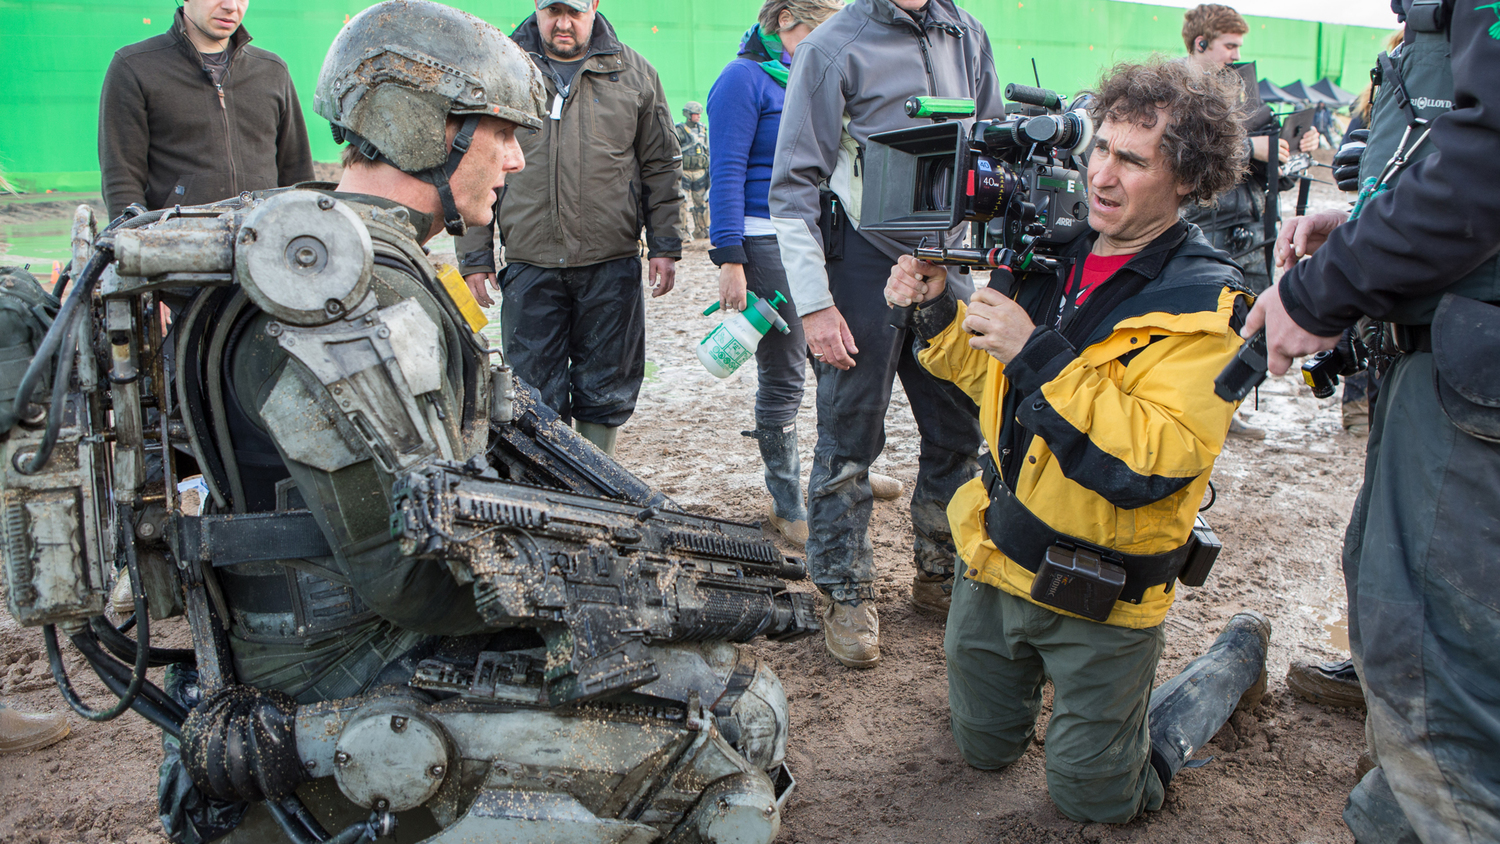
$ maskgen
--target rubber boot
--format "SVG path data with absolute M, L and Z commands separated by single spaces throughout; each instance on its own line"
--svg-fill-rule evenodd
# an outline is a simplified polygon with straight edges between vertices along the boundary
M 0 701 L 0 753 L 24 752 L 44 748 L 62 739 L 68 734 L 70 727 L 65 717 L 55 713 L 33 714 L 16 711 Z
M 1236 710 L 1248 710 L 1258 704 L 1266 689 L 1266 661 L 1271 627 L 1269 621 L 1259 612 L 1247 611 L 1236 614 L 1208 650 L 1188 665 L 1182 672 L 1153 691 L 1148 712 L 1152 764 L 1165 787 L 1194 752 L 1210 740 Z
M 801 486 L 797 428 L 795 422 L 784 426 L 769 426 L 758 422 L 755 431 L 742 431 L 742 435 L 757 439 L 765 471 L 765 483 L 772 500 L 770 522 L 777 531 L 796 545 L 804 545 L 808 537 L 807 515 Z
M 606 455 L 612 458 L 614 457 L 618 431 L 618 427 L 613 427 L 601 424 L 575 420 L 574 427 L 579 434 L 590 441 Z

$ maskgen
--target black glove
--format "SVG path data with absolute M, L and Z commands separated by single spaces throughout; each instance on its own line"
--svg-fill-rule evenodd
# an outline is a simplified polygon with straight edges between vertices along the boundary
M 1361 160 L 1365 152 L 1369 133 L 1368 129 L 1358 129 L 1346 135 L 1345 141 L 1333 158 L 1333 175 L 1341 191 L 1356 192 L 1360 189 L 1359 173 Z
M 207 796 L 220 800 L 260 801 L 288 797 L 307 776 L 297 754 L 295 732 L 296 701 L 284 693 L 235 684 L 217 692 L 191 711 L 182 728 L 183 764 L 197 787 Z

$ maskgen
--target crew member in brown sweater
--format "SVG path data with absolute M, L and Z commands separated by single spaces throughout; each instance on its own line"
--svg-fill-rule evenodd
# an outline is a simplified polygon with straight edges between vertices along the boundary
M 247 191 L 284 186 L 313 179 L 312 160 L 301 107 L 285 63 L 275 54 L 249 45 L 251 38 L 241 24 L 249 0 L 185 0 L 167 33 L 119 49 L 106 72 L 100 103 L 99 154 L 104 200 L 112 219 L 135 201 L 149 208 L 208 203 Z

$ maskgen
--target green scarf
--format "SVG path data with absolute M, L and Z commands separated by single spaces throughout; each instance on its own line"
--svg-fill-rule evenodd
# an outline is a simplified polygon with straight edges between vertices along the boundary
M 757 62 L 763 70 L 773 78 L 781 87 L 785 88 L 789 77 L 789 67 L 782 59 L 785 49 L 778 35 L 764 33 L 757 23 L 746 34 L 741 44 L 740 55 Z

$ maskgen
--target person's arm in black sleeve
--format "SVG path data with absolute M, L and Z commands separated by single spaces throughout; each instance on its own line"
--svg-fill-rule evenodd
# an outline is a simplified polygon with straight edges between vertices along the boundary
M 285 81 L 286 97 L 278 130 L 277 145 L 278 186 L 287 186 L 315 179 L 309 139 L 304 117 L 293 82 L 288 74 Z
M 1291 318 L 1305 330 L 1320 336 L 1337 335 L 1364 314 L 1381 319 L 1402 299 L 1433 293 L 1463 277 L 1500 251 L 1500 126 L 1500 43 L 1490 30 L 1500 23 L 1493 8 L 1481 11 L 1457 3 L 1451 28 L 1455 108 L 1435 119 L 1428 142 L 1437 150 L 1405 171 L 1394 188 L 1366 204 L 1357 221 L 1337 227 L 1314 256 L 1293 267 L 1280 282 L 1281 300 Z
M 149 176 L 147 160 L 150 138 L 149 122 L 144 92 L 133 70 L 126 61 L 117 56 L 111 62 L 105 76 L 100 103 L 98 145 L 103 199 L 110 219 L 117 217 L 128 205 L 135 203 L 146 204 L 145 193 Z

